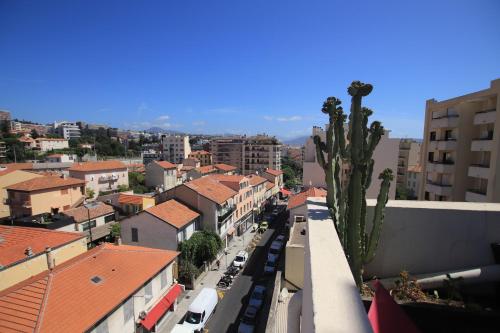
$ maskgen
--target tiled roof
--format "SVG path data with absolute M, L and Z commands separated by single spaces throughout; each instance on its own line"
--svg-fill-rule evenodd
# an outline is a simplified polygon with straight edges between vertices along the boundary
M 266 189 L 268 190 L 271 189 L 275 187 L 275 184 L 273 182 L 267 181 L 265 185 L 266 185 Z
M 323 189 L 319 188 L 312 187 L 305 191 L 290 197 L 288 202 L 287 209 L 291 209 L 302 205 L 306 203 L 307 199 L 310 197 L 326 197 L 327 193 L 327 191 Z
M 245 179 L 245 176 L 239 175 L 233 175 L 217 174 L 209 175 L 209 176 L 218 181 L 224 185 L 227 186 L 236 191 L 240 191 L 240 182 Z
M 143 285 L 177 257 L 178 252 L 140 247 L 123 245 L 118 246 L 106 243 L 74 258 L 54 268 L 52 272 L 46 271 L 1 292 L 0 293 L 0 326 L 2 332 L 39 332 L 81 332 L 89 330 L 139 289 Z M 95 283 L 90 279 L 97 276 L 101 278 L 100 282 Z
M 237 168 L 233 166 L 227 164 L 221 163 L 217 164 L 216 164 L 213 166 L 219 170 L 227 172 L 236 170 Z
M 179 170 L 184 171 L 189 171 L 193 169 L 195 169 L 195 167 L 191 166 L 184 166 Z
M 89 214 L 91 219 L 110 214 L 115 212 L 113 207 L 104 203 L 100 202 L 96 202 L 90 205 L 89 209 L 83 206 L 78 207 L 67 210 L 61 213 L 62 214 L 73 218 L 75 222 L 80 223 L 80 222 L 89 221 Z
M 147 209 L 146 210 L 147 213 L 151 214 L 167 223 L 177 228 L 177 229 L 181 229 L 200 215 L 196 212 L 190 209 L 186 206 L 173 199 Z
M 198 171 L 202 174 L 207 174 L 213 172 L 215 172 L 217 169 L 212 165 L 208 165 L 206 166 L 205 166 L 197 168 L 195 169 Z
M 46 156 L 49 158 L 54 158 L 61 157 L 64 155 L 62 154 L 53 154 Z
M 58 247 L 85 237 L 85 236 L 79 233 L 71 232 L 56 231 L 39 228 L 35 228 L 11 226 L 0 225 L 0 266 L 8 266 L 18 261 L 26 258 L 25 251 L 30 246 L 35 255 L 44 252 L 46 247 L 48 246 L 54 249 Z
M 138 195 L 128 194 L 124 194 L 120 193 L 118 200 L 118 203 L 121 204 L 130 204 L 141 205 L 143 202 L 143 197 Z
M 113 170 L 122 169 L 126 169 L 127 167 L 123 162 L 116 160 L 109 160 L 107 161 L 88 162 L 82 163 L 76 163 L 68 170 L 73 171 L 80 171 L 84 172 L 99 171 Z
M 56 176 L 45 176 L 43 177 L 35 178 L 8 186 L 7 189 L 10 190 L 24 191 L 27 192 L 41 190 L 58 188 L 65 187 L 78 186 L 85 185 L 85 181 L 80 179 L 70 178 L 63 178 Z
M 164 169 L 172 169 L 176 168 L 176 165 L 167 161 L 154 161 L 154 163 L 158 164 L 160 166 Z
M 219 204 L 222 204 L 237 194 L 234 190 L 222 184 L 216 180 L 210 177 L 202 177 L 183 184 L 183 186 L 186 186 L 194 191 L 210 200 Z
M 251 174 L 246 176 L 249 180 L 249 182 L 251 186 L 255 186 L 265 182 L 268 180 L 264 178 L 257 175 Z M 274 187 L 274 184 L 273 185 Z
M 274 176 L 278 176 L 284 173 L 282 172 L 284 171 L 279 170 L 271 169 L 269 168 L 264 171 Z
M 8 173 L 15 170 L 32 170 L 33 168 L 33 163 L 9 163 L 5 164 L 0 164 L 0 176 Z
M 416 165 L 408 168 L 408 172 L 413 172 L 418 173 L 422 172 L 422 168 L 421 165 Z

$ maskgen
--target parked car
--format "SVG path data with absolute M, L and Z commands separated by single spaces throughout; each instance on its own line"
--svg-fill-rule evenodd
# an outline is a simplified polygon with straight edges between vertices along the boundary
M 238 333 L 254 333 L 256 321 L 258 310 L 256 307 L 252 306 L 248 306 L 241 320 L 240 324 L 238 328 Z
M 268 259 L 264 267 L 264 273 L 267 274 L 271 274 L 275 272 L 277 261 L 277 257 L 271 257 L 273 258 L 268 258 Z
M 283 235 L 278 235 L 275 240 L 275 241 L 279 241 L 283 243 L 285 238 L 285 236 Z
M 253 306 L 257 308 L 258 309 L 260 309 L 263 303 L 264 297 L 265 299 L 266 287 L 263 285 L 256 285 L 250 297 L 249 304 L 249 306 Z
M 273 258 L 276 260 L 279 256 L 281 252 L 282 246 L 283 243 L 275 240 L 275 241 L 272 242 L 268 253 L 268 259 Z
M 269 225 L 267 221 L 264 221 L 260 223 L 258 230 L 261 233 L 263 233 L 268 229 Z
M 180 326 L 190 329 L 192 332 L 197 331 L 202 331 L 211 315 L 214 313 L 218 302 L 218 295 L 216 290 L 212 288 L 203 288 L 199 294 L 189 306 L 185 317 L 183 322 Z
M 240 268 L 241 268 L 244 266 L 248 259 L 248 254 L 246 251 L 242 250 L 237 253 L 235 258 L 233 261 L 233 266 Z

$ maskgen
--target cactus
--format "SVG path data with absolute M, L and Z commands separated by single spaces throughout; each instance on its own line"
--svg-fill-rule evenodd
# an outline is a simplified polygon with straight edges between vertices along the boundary
M 393 178 L 391 169 L 386 169 L 378 176 L 382 181 L 374 213 L 370 235 L 366 231 L 366 190 L 371 183 L 374 162 L 372 158 L 373 153 L 385 130 L 379 121 L 373 121 L 368 129 L 368 118 L 373 112 L 369 109 L 361 106 L 362 97 L 367 96 L 372 90 L 372 85 L 354 81 L 348 89 L 348 93 L 352 96 L 347 137 L 347 145 L 344 129 L 346 119 L 339 99 L 332 97 L 327 98 L 323 105 L 322 112 L 329 115 L 329 123 L 326 134 L 326 143 L 321 141 L 319 135 L 314 137 L 318 162 L 325 172 L 325 179 L 327 186 L 327 195 L 326 202 L 358 287 L 362 286 L 362 275 L 363 265 L 373 260 L 380 236 L 391 181 Z M 350 167 L 348 187 L 342 189 L 341 174 L 343 162 Z

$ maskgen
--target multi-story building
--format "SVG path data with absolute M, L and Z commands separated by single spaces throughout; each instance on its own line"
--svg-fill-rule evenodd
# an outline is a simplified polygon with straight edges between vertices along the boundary
M 224 137 L 213 139 L 210 143 L 210 150 L 212 154 L 213 159 L 213 163 L 222 163 L 234 166 L 241 171 L 242 169 L 242 163 L 243 149 L 244 137 L 238 136 L 233 137 Z
M 44 332 L 90 332 L 94 333 L 109 332 L 122 332 L 127 333 L 160 331 L 170 313 L 175 310 L 178 296 L 182 293 L 182 287 L 176 283 L 173 269 L 178 252 L 133 246 L 104 243 L 63 263 L 54 260 L 53 251 L 46 252 L 49 268 L 25 280 L 0 293 L 0 327 L 9 332 L 31 331 Z M 85 311 L 74 311 L 78 308 L 85 308 Z
M 141 154 L 142 160 L 144 165 L 146 165 L 154 161 L 157 161 L 162 159 L 162 153 L 158 150 L 153 149 L 149 149 L 149 150 L 142 151 Z
M 38 138 L 36 139 L 35 140 L 35 147 L 43 152 L 54 150 L 62 149 L 66 149 L 70 147 L 69 146 L 68 139 L 58 138 Z
M 0 218 L 4 218 L 10 216 L 10 211 L 9 206 L 7 203 L 8 194 L 6 188 L 11 185 L 18 183 L 35 178 L 43 177 L 42 175 L 31 172 L 29 172 L 13 169 L 15 170 L 7 170 L 0 173 Z
M 10 215 L 13 217 L 22 217 L 35 215 L 45 213 L 55 213 L 64 211 L 78 206 L 82 204 L 85 198 L 85 181 L 80 179 L 51 176 L 35 177 L 6 187 L 8 195 L 8 204 L 10 208 Z
M 6 145 L 4 141 L 0 141 L 0 159 L 5 159 L 6 157 L 7 149 Z
M 60 122 L 54 122 L 53 129 L 55 133 L 59 135 L 68 140 L 72 138 L 79 138 L 81 135 L 81 131 L 79 126 L 76 122 L 72 122 L 62 121 Z
M 212 165 L 212 155 L 211 153 L 204 150 L 196 150 L 198 151 L 193 151 L 189 154 L 189 158 L 195 158 L 199 160 L 200 162 L 200 166 Z
M 115 160 L 109 160 L 107 161 L 76 163 L 69 168 L 69 176 L 86 181 L 86 186 L 94 191 L 96 195 L 100 192 L 118 191 L 119 186 L 126 187 L 128 188 L 129 184 L 128 173 L 128 168 L 123 162 Z
M 191 147 L 189 141 L 189 136 L 185 135 L 162 135 L 161 139 L 161 143 L 162 155 L 163 159 L 172 163 L 182 163 L 184 159 L 188 157 L 191 152 Z
M 276 138 L 265 135 L 259 135 L 251 137 L 245 138 L 243 146 L 242 167 L 242 173 L 245 175 L 250 174 L 254 174 L 257 172 L 261 172 L 268 168 L 272 169 L 281 170 L 281 143 Z
M 254 220 L 264 212 L 268 197 L 267 199 L 266 194 L 266 185 L 267 179 L 256 175 L 250 175 L 246 176 L 249 180 L 250 185 L 253 190 L 253 200 Z
M 492 81 L 488 89 L 438 102 L 434 99 L 428 100 L 426 104 L 424 135 L 422 150 L 422 184 L 419 194 L 419 200 L 494 202 L 500 202 L 500 136 L 500 79 Z
M 3 240 L 0 243 L 0 291 L 8 288 L 20 282 L 47 270 L 48 268 L 47 254 L 50 253 L 51 259 L 59 265 L 72 258 L 87 251 L 87 243 L 84 235 L 79 233 L 48 230 L 40 228 L 34 228 L 0 225 L 0 238 Z M 0 324 L 0 327 L 6 328 Z
M 366 195 L 367 198 L 376 198 L 378 195 L 381 181 L 377 176 L 386 168 L 392 169 L 393 175 L 396 175 L 398 159 L 400 139 L 389 138 L 389 132 L 387 131 L 382 137 L 373 154 L 374 165 L 372 181 L 370 186 L 367 190 Z M 309 187 L 319 187 L 326 188 L 325 177 L 324 171 L 320 166 L 317 160 L 316 149 L 313 139 L 315 135 L 319 136 L 323 142 L 326 142 L 326 132 L 322 127 L 314 126 L 312 132 L 312 136 L 306 141 L 303 168 L 303 185 Z M 349 165 L 345 162 L 342 166 L 342 186 L 346 188 L 348 179 Z M 389 190 L 389 198 L 394 200 L 396 191 L 396 177 L 394 177 Z
M 7 122 L 9 124 L 11 121 L 11 115 L 10 111 L 4 110 L 0 110 L 0 124 Z
M 146 173 L 145 182 L 146 186 L 151 187 L 155 187 L 163 191 L 167 190 L 176 186 L 177 178 L 177 168 L 175 164 L 165 161 L 154 161 L 146 165 Z
M 281 154 L 282 158 L 289 158 L 294 161 L 301 165 L 302 165 L 304 158 L 304 146 L 297 147 L 295 146 L 283 145 L 281 149 Z
M 406 190 L 407 188 L 407 199 L 417 199 L 422 180 L 422 169 L 420 165 L 416 165 L 408 168 L 407 173 Z
M 420 151 L 421 147 L 420 143 L 414 140 L 410 139 L 401 139 L 399 144 L 398 163 L 396 179 L 396 186 L 403 189 L 407 189 L 408 171 L 409 168 L 419 165 L 420 161 Z

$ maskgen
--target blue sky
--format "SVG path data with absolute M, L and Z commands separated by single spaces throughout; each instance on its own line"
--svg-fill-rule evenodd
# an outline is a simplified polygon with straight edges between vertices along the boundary
M 347 110 L 350 103 L 345 88 L 356 79 L 374 84 L 374 90 L 364 103 L 376 111 L 372 119 L 379 119 L 396 137 L 422 137 L 425 101 L 430 98 L 444 99 L 488 87 L 491 80 L 500 77 L 500 2 L 495 0 L 457 1 L 262 1 L 42 1 L 2 0 L 0 4 L 0 109 L 9 109 L 14 117 L 43 122 L 66 119 L 102 123 L 125 128 L 144 128 L 155 126 L 196 133 L 268 133 L 287 138 L 310 134 L 312 125 L 323 125 L 327 119 L 320 111 L 324 99 L 329 96 L 341 97 Z

